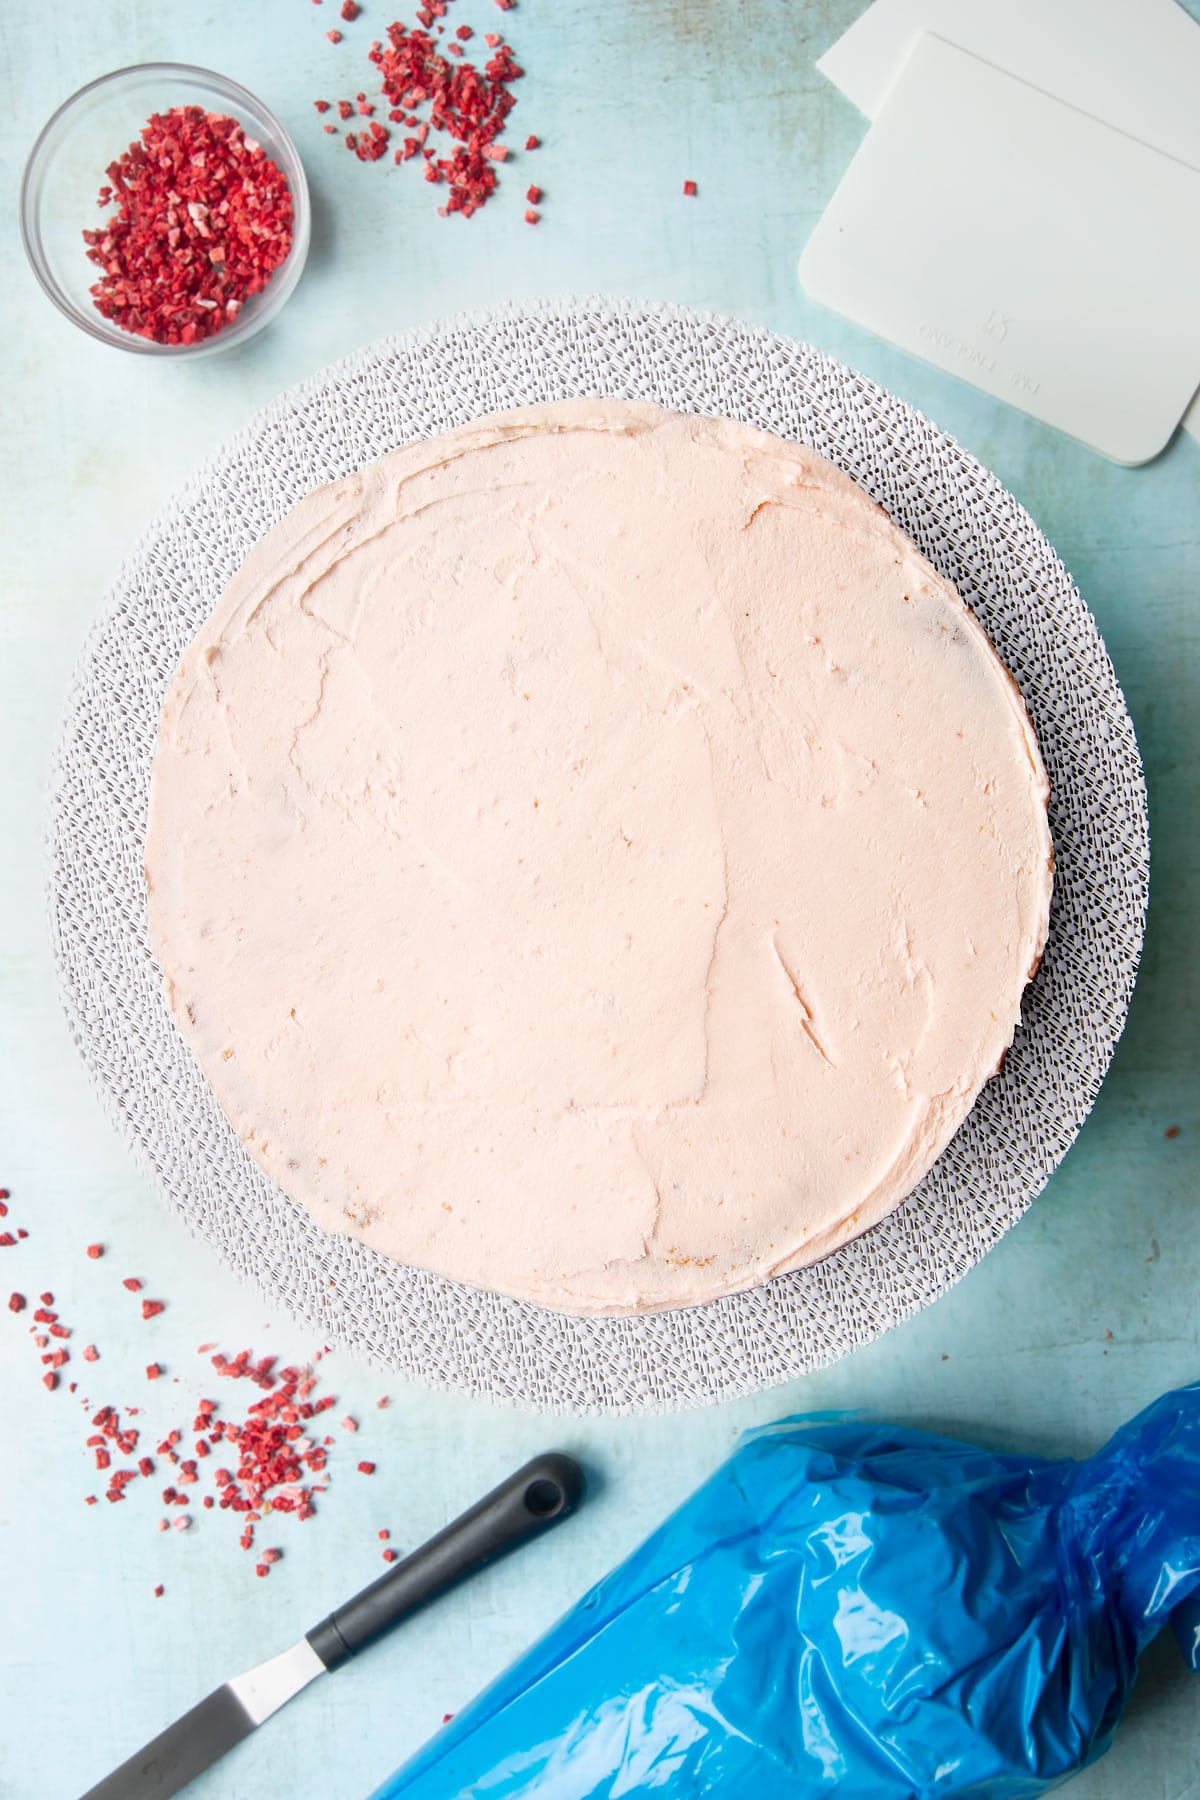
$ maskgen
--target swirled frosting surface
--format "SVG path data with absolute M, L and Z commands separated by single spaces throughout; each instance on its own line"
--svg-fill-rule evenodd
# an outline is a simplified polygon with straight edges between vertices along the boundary
M 226 1114 L 260 1165 L 329 1231 L 350 1231 L 393 1258 L 568 1311 L 622 1312 L 704 1301 L 812 1260 L 873 1223 L 908 1194 L 948 1141 L 1005 1053 L 1045 939 L 1052 875 L 1045 772 L 1019 692 L 960 597 L 850 480 L 812 452 L 744 426 L 619 402 L 578 401 L 498 416 L 398 452 L 302 500 L 250 555 L 182 660 L 161 715 L 146 858 L 152 932 L 170 1004 Z

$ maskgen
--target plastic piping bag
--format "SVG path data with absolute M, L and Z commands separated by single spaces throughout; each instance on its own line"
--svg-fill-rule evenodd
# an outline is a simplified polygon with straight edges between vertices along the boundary
M 1108 1747 L 1130 1692 L 1140 1652 L 1169 1618 L 1193 1667 L 1200 1658 L 1200 1385 L 1164 1395 L 1086 1462 L 999 1454 L 904 1427 L 826 1417 L 790 1418 L 744 1437 L 728 1462 L 645 1543 L 382 1788 L 375 1800 L 608 1800 L 638 1795 L 736 1800 L 927 1800 L 1028 1800 L 1093 1760 Z

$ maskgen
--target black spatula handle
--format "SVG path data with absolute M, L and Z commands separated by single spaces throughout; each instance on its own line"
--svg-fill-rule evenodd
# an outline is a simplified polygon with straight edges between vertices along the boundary
M 307 1633 L 307 1640 L 328 1669 L 358 1652 L 431 1599 L 475 1571 L 551 1527 L 576 1510 L 585 1495 L 584 1474 L 576 1462 L 564 1454 L 550 1453 L 534 1458 L 451 1524 Z

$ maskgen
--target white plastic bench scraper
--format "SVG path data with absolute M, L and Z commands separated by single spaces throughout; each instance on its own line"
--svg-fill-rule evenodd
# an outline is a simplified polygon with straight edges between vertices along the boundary
M 1200 381 L 1200 172 L 932 35 L 918 39 L 801 258 L 800 279 L 814 297 L 898 345 L 1049 423 L 1120 463 L 1145 462 L 1165 446 Z
M 1200 25 L 1174 0 L 1002 0 L 875 0 L 815 65 L 870 119 L 876 117 L 891 84 L 921 33 L 933 34 L 1162 151 L 1200 168 Z
M 1158 149 L 1200 169 L 1200 24 L 1175 0 L 1003 0 L 874 0 L 815 65 L 869 118 L 874 118 L 897 72 L 922 32 L 932 33 Z M 1181 421 L 1185 429 L 1200 439 L 1200 391 Z

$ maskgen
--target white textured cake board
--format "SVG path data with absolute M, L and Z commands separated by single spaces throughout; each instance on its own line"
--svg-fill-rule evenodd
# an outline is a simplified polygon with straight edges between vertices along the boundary
M 201 469 L 152 525 L 121 570 L 78 666 L 53 776 L 48 845 L 52 929 L 69 1022 L 88 1067 L 135 1152 L 193 1231 L 321 1334 L 418 1382 L 544 1410 L 608 1413 L 665 1410 L 751 1393 L 830 1362 L 922 1308 L 964 1274 L 1027 1209 L 1086 1118 L 1124 1022 L 1141 946 L 1149 871 L 1145 789 L 1133 730 L 1100 634 L 1055 553 L 1026 513 L 976 461 L 904 403 L 810 347 L 688 310 L 596 299 L 547 303 L 458 320 L 366 348 L 279 398 Z M 914 1196 L 886 1220 L 818 1265 L 704 1307 L 617 1320 L 570 1318 L 404 1267 L 346 1237 L 327 1236 L 257 1168 L 226 1121 L 164 1004 L 148 934 L 142 865 L 150 772 L 161 700 L 180 655 L 251 546 L 306 492 L 410 440 L 516 405 L 586 394 L 642 398 L 681 410 L 730 416 L 810 444 L 859 480 L 973 606 L 1024 691 L 1050 773 L 1058 873 L 1048 949 L 1006 1064 Z

